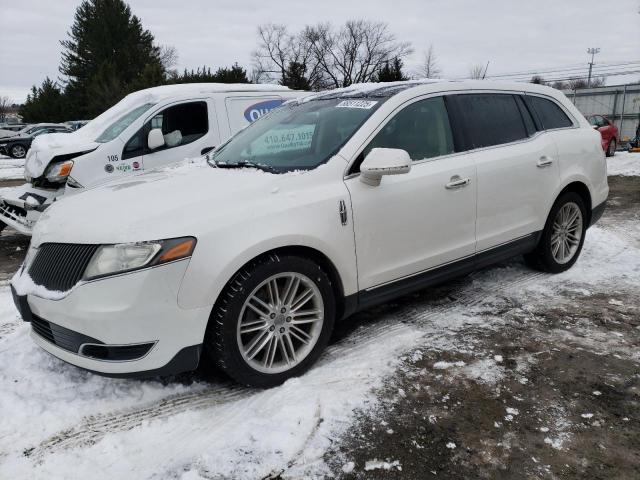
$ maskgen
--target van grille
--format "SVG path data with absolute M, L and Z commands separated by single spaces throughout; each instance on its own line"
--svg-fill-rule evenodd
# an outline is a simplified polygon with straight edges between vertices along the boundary
M 40 246 L 28 272 L 34 283 L 53 291 L 66 292 L 76 285 L 81 278 L 90 260 L 100 245 L 69 244 L 57 243 L 48 243 Z

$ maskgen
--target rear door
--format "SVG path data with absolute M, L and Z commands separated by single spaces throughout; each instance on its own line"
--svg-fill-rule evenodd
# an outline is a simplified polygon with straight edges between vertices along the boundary
M 478 253 L 538 231 L 542 229 L 546 220 L 548 205 L 559 182 L 559 173 L 556 147 L 552 138 L 538 129 L 521 96 L 508 93 L 469 93 L 452 96 L 455 114 L 464 125 L 466 146 L 477 168 L 477 200 L 476 249 Z

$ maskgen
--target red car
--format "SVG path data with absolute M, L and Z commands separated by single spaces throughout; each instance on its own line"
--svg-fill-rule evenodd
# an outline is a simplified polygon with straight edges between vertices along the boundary
M 602 147 L 605 152 L 607 157 L 610 157 L 614 155 L 617 147 L 618 137 L 618 128 L 607 118 L 601 115 L 593 115 L 587 118 L 591 125 L 600 132 Z

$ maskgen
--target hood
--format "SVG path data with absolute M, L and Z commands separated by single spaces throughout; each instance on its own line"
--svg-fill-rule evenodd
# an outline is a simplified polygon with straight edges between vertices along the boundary
M 253 169 L 232 169 L 212 168 L 205 164 L 185 165 L 137 175 L 74 195 L 64 197 L 48 208 L 37 223 L 33 233 L 32 243 L 37 246 L 44 242 L 81 243 L 120 243 L 161 239 L 192 235 L 197 237 L 200 232 L 221 228 L 242 221 L 250 221 L 251 217 L 296 201 L 293 191 L 302 188 L 301 183 L 308 183 L 319 169 L 303 173 L 273 174 Z M 281 202 L 277 207 L 273 202 Z
M 38 178 L 43 174 L 49 163 L 55 156 L 71 154 L 95 150 L 100 144 L 82 134 L 80 130 L 69 133 L 60 133 L 44 134 L 36 137 L 33 141 L 25 162 L 25 172 L 29 178 Z
M 5 140 L 9 138 L 17 136 L 19 132 L 8 130 L 0 129 L 0 141 Z

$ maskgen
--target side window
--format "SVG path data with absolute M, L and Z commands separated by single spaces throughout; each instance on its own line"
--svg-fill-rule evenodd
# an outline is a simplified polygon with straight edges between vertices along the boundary
M 454 153 L 454 146 L 451 129 L 447 112 L 443 97 L 435 97 L 413 103 L 404 108 L 390 120 L 374 138 L 366 148 L 361 156 L 362 160 L 374 148 L 394 148 L 406 150 L 412 160 L 416 161 Z
M 573 123 L 560 107 L 553 101 L 540 97 L 528 95 L 525 98 L 529 106 L 534 110 L 541 121 L 544 130 L 551 129 L 572 127 Z
M 172 106 L 155 115 L 150 121 L 150 129 L 157 128 L 161 129 L 165 140 L 165 146 L 154 151 L 188 144 L 200 138 L 206 134 L 208 130 L 208 118 L 206 101 L 199 101 Z
M 469 148 L 480 148 L 503 144 L 527 138 L 528 134 L 521 114 L 514 96 L 510 94 L 462 94 L 456 96 L 458 112 L 463 116 L 468 138 Z
M 530 136 L 534 135 L 537 132 L 543 129 L 535 122 L 533 117 L 531 113 L 525 104 L 521 96 L 516 96 L 516 101 L 526 128 L 527 134 Z

